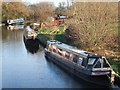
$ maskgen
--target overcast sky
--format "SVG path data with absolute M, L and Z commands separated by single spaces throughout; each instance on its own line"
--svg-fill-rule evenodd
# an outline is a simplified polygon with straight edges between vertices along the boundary
M 2 0 L 4 2 L 18 2 L 22 1 L 26 2 L 30 4 L 33 4 L 41 2 L 54 2 L 55 6 L 58 6 L 60 2 L 66 2 L 67 4 L 67 0 Z M 116 2 L 120 1 L 120 0 L 75 0 L 73 1 L 82 2 Z M 68 0 L 68 1 L 69 1 L 70 0 Z M 0 0 L 0 1 L 1 1 L 1 0 Z
M 67 2 L 67 0 L 24 0 L 24 2 L 28 2 L 32 4 L 38 3 L 41 2 L 54 2 L 55 6 L 58 6 L 60 2 Z

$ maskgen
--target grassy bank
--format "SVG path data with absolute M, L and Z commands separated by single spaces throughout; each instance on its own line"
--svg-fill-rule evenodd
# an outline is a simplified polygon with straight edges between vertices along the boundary
M 120 76 L 120 59 L 118 58 L 114 58 L 116 57 L 112 58 L 109 58 L 108 60 L 110 63 L 114 71 Z
M 63 42 L 66 42 L 64 35 L 65 30 L 65 26 L 63 25 L 59 25 L 57 26 L 49 27 L 40 29 L 38 33 L 38 38 L 42 40 L 42 42 L 46 43 L 47 40 L 52 40 L 50 39 L 54 40 L 53 39 Z

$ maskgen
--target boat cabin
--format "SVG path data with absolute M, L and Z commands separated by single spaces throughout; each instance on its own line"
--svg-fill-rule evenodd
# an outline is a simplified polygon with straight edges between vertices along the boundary
M 36 31 L 34 31 L 34 30 L 29 27 L 31 26 L 27 26 L 25 31 L 23 35 L 25 38 L 26 39 L 35 39 L 37 36 Z
M 110 65 L 106 59 L 106 58 L 92 53 L 87 51 L 81 50 L 78 49 L 74 47 L 60 42 L 55 40 L 49 40 L 51 41 L 47 41 L 47 50 L 52 53 L 59 57 L 66 59 L 64 60 L 69 60 L 69 61 L 74 63 L 82 68 L 86 69 L 87 70 L 95 71 L 99 70 L 100 71 L 104 71 L 111 70 L 111 66 Z M 93 75 L 95 74 L 96 76 L 96 73 L 92 73 Z M 106 74 L 110 72 L 105 72 Z

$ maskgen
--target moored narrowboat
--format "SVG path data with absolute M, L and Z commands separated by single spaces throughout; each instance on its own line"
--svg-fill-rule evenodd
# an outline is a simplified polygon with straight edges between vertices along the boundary
M 98 85 L 107 86 L 111 86 L 112 82 L 114 81 L 113 76 L 113 70 L 110 65 L 106 58 L 102 56 L 97 55 L 87 51 L 76 49 L 78 48 L 74 48 L 74 47 L 63 43 L 55 40 L 49 40 L 48 42 L 47 40 L 47 45 L 45 49 L 45 57 L 50 60 L 57 64 L 66 70 L 70 72 L 79 78 L 80 78 L 88 82 L 90 82 Z
M 19 18 L 17 19 L 11 19 L 7 20 L 6 25 L 11 25 L 20 24 L 24 24 L 24 19 L 23 18 Z
M 23 35 L 26 40 L 30 39 L 35 40 L 37 36 L 36 31 L 31 28 L 29 27 L 31 26 L 27 26 L 25 31 Z

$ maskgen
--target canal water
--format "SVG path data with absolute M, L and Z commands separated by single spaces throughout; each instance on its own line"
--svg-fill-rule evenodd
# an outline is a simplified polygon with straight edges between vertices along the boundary
M 39 44 L 37 40 L 33 42 L 34 41 L 28 40 L 30 41 L 25 41 L 23 38 L 23 34 L 25 30 L 24 28 L 22 29 L 16 29 L 12 28 L 12 29 L 5 27 L 3 27 L 2 30 L 2 88 L 91 88 L 98 87 L 96 88 L 100 87 L 86 82 L 82 80 L 79 80 L 72 75 L 67 72 L 59 67 L 53 63 L 46 60 L 44 56 L 44 48 L 41 46 Z

